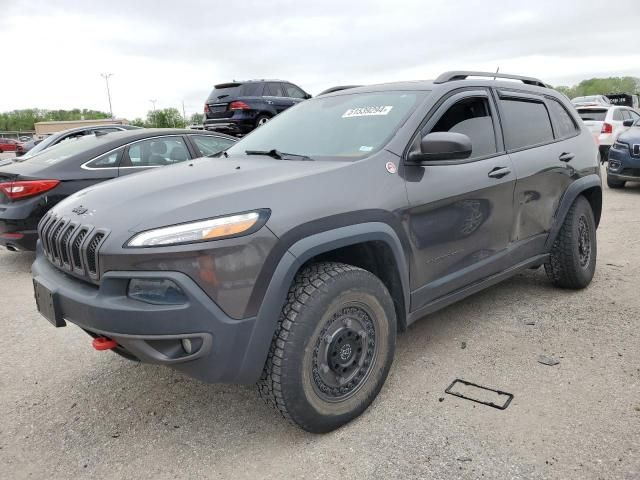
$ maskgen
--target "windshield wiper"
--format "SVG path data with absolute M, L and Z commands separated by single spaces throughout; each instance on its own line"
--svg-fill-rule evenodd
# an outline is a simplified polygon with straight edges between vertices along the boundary
M 290 159 L 293 157 L 303 160 L 308 161 L 313 160 L 313 159 L 305 155 L 281 152 L 276 149 L 272 149 L 270 150 L 249 150 L 245 151 L 245 155 L 262 155 L 269 156 L 276 159 L 285 160 Z

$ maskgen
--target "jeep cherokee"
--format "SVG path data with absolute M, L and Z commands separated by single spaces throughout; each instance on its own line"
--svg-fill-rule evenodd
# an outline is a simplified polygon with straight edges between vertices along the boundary
M 260 395 L 290 421 L 311 432 L 329 432 L 361 414 L 381 390 L 394 356 L 396 334 L 421 317 L 529 268 L 544 266 L 550 281 L 558 287 L 576 289 L 589 285 L 596 267 L 596 230 L 601 214 L 602 191 L 597 149 L 592 136 L 566 98 L 537 79 L 493 73 L 446 72 L 435 80 L 366 86 L 330 93 L 299 104 L 250 134 L 216 159 L 201 159 L 93 186 L 57 204 L 39 224 L 40 242 L 33 272 L 38 310 L 57 328 L 71 322 L 91 335 L 95 349 L 107 349 L 139 361 L 166 365 L 206 382 L 257 383 Z

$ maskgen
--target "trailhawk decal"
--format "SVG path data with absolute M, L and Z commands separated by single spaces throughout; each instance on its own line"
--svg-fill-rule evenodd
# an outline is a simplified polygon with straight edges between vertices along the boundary
M 392 110 L 393 106 L 370 106 L 366 107 L 360 107 L 347 110 L 342 116 L 342 118 L 346 118 L 366 116 L 386 115 Z

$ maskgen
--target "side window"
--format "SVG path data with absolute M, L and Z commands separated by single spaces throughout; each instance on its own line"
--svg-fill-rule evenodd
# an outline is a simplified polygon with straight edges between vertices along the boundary
M 632 119 L 634 120 L 638 120 L 640 117 L 640 115 L 634 111 L 633 110 L 629 110 L 629 113 Z
M 271 96 L 278 97 L 283 96 L 281 92 L 280 84 L 278 83 L 268 83 L 265 85 L 264 92 L 264 96 Z
M 128 158 L 122 161 L 121 167 L 153 167 L 169 165 L 189 159 L 189 154 L 183 139 L 180 137 L 158 137 L 135 143 L 129 146 L 128 154 Z
M 106 128 L 100 128 L 95 130 L 97 131 L 106 133 L 117 132 L 122 130 L 114 127 L 108 127 Z
M 624 120 L 632 119 L 631 118 L 631 116 L 628 110 L 622 110 L 623 121 Z
M 549 99 L 548 103 L 552 117 L 554 118 L 558 130 L 557 134 L 558 138 L 563 138 L 572 136 L 577 133 L 578 129 L 574 121 L 563 105 L 555 99 Z
M 500 101 L 503 115 L 502 122 L 505 134 L 505 142 L 508 149 L 512 150 L 544 143 L 550 142 L 554 140 L 549 114 L 543 102 L 537 101 L 508 99 L 504 99 Z
M 252 83 L 247 83 L 242 86 L 241 92 L 242 96 L 258 96 L 262 95 L 262 92 L 264 84 L 259 82 Z
M 624 117 L 623 117 L 621 109 L 617 109 L 617 108 L 613 110 L 613 115 L 612 119 L 615 121 L 623 121 Z
M 117 167 L 120 158 L 125 148 L 121 148 L 114 151 L 110 152 L 98 157 L 92 161 L 85 165 L 88 167 L 93 168 L 112 168 Z
M 285 83 L 283 86 L 285 90 L 285 93 L 287 97 L 303 99 L 305 98 L 305 94 L 301 89 L 294 85 Z
M 234 140 L 226 138 L 209 135 L 194 135 L 189 136 L 203 156 L 210 156 L 218 153 L 226 149 L 235 143 Z
M 465 134 L 469 137 L 472 143 L 472 152 L 470 159 L 477 158 L 496 153 L 497 151 L 495 132 L 488 99 L 483 97 L 473 97 L 464 99 L 454 104 L 446 111 L 429 132 L 423 132 L 423 134 L 435 132 L 453 132 Z

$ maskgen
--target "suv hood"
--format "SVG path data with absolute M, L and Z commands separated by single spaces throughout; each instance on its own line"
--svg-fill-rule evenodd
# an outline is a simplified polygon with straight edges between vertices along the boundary
M 349 162 L 279 160 L 261 156 L 257 157 L 203 158 L 107 181 L 81 191 L 61 202 L 53 209 L 56 214 L 78 219 L 77 214 L 71 211 L 80 205 L 86 210 L 81 221 L 98 227 L 135 233 L 149 229 L 262 208 L 269 208 L 270 195 L 283 195 L 283 189 L 290 190 L 293 186 L 292 181 L 302 177 L 306 179 L 325 172 L 343 168 Z M 282 186 L 282 182 L 287 182 L 286 188 Z
M 628 144 L 640 143 L 640 127 L 631 127 L 626 131 L 619 135 L 618 140 Z

